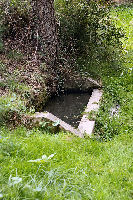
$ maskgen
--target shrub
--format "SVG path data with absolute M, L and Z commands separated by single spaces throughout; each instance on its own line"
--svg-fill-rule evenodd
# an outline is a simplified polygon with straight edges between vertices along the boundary
M 109 17 L 109 13 L 110 9 L 107 5 L 103 6 L 93 1 L 88 2 L 81 0 L 70 1 L 56 0 L 55 5 L 57 11 L 58 21 L 58 30 L 59 34 L 60 44 L 63 54 L 68 56 L 71 61 L 73 57 L 83 62 L 83 59 L 87 59 L 89 62 L 95 62 L 96 59 L 99 62 L 104 60 L 109 61 L 113 60 L 115 55 L 121 48 L 121 44 L 120 39 L 123 35 L 120 29 L 117 29 Z
M 19 96 L 15 96 L 17 95 L 14 93 L 12 94 L 7 95 L 9 96 L 4 96 L 0 98 L 0 124 L 2 124 L 4 122 L 10 122 L 14 121 L 18 122 L 20 119 L 20 115 L 26 111 L 26 109 L 25 102 L 21 100 Z
M 3 40 L 8 39 L 9 39 L 10 42 L 8 42 L 8 50 L 10 46 L 15 46 L 11 44 L 15 42 L 16 42 L 16 47 L 21 45 L 21 48 L 24 47 L 24 44 L 27 44 L 32 36 L 31 37 L 32 31 L 32 27 L 31 29 L 32 24 L 31 22 L 32 18 L 32 14 L 31 10 L 30 1 L 28 0 L 2 0 L 2 1 L 0 4 L 0 15 L 1 17 L 0 22 L 4 28 Z

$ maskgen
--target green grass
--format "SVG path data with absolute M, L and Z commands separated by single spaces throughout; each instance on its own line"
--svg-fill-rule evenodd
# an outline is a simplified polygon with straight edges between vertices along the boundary
M 23 127 L 19 127 L 12 130 L 6 127 L 0 127 L 0 149 L 1 169 L 0 182 L 1 186 L 0 193 L 0 199 L 9 200 L 27 199 L 34 200 L 99 200 L 129 200 L 133 198 L 132 183 L 132 112 L 133 108 L 132 99 L 132 74 L 133 54 L 132 56 L 133 47 L 132 43 L 133 39 L 132 36 L 133 26 L 129 26 L 133 13 L 133 7 L 126 7 L 123 6 L 114 8 L 111 14 L 114 18 L 117 17 L 116 23 L 118 27 L 122 25 L 126 33 L 127 39 L 123 40 L 124 56 L 121 62 L 121 69 L 119 72 L 110 70 L 106 71 L 101 71 L 101 75 L 104 86 L 104 93 L 99 112 L 97 118 L 96 123 L 95 136 L 91 139 L 88 138 L 82 139 L 66 133 L 51 134 L 42 130 L 34 129 L 28 130 Z M 116 104 L 120 104 L 119 116 L 110 117 L 110 108 Z M 40 158 L 44 155 L 50 156 L 48 155 L 55 154 L 52 158 L 47 161 L 43 160 L 39 162 L 27 162 L 30 160 L 35 160 Z M 14 177 L 16 177 L 16 185 L 15 182 Z
M 122 134 L 110 142 L 104 143 L 94 140 L 82 139 L 66 134 L 62 133 L 54 135 L 50 135 L 34 129 L 29 131 L 24 128 L 18 128 L 13 131 L 10 131 L 5 128 L 1 129 L 1 160 L 2 164 L 1 173 L 2 173 L 1 178 L 2 189 L 1 193 L 4 195 L 4 199 L 60 199 L 72 199 L 76 200 L 81 199 L 108 199 L 131 199 L 131 179 L 130 174 L 132 169 L 131 166 L 132 163 L 131 158 L 131 136 L 128 134 Z M 53 158 L 47 162 L 41 163 L 30 163 L 27 161 L 37 159 L 42 157 L 45 153 L 48 156 L 52 154 L 55 154 Z M 9 176 L 14 177 L 18 177 L 23 178 L 21 182 L 15 185 L 14 185 L 9 182 Z
M 131 25 L 131 22 L 133 14 L 133 6 L 127 7 L 129 6 L 121 6 L 119 7 L 113 8 L 111 12 L 112 17 L 118 28 L 122 26 L 123 30 L 125 34 L 125 38 L 122 39 L 123 49 L 123 55 L 119 63 L 120 67 L 118 70 L 113 69 L 109 68 L 105 70 L 105 68 L 101 69 L 101 74 L 102 80 L 104 87 L 104 92 L 102 104 L 96 121 L 97 127 L 95 131 L 96 133 L 105 139 L 111 139 L 114 135 L 123 133 L 127 131 L 132 129 L 132 121 L 133 99 L 132 97 L 133 93 L 133 74 L 132 70 L 133 62 L 133 25 Z M 115 107 L 117 105 L 121 106 L 120 107 L 119 112 L 119 116 L 114 116 L 112 119 L 110 116 L 110 111 L 111 107 Z

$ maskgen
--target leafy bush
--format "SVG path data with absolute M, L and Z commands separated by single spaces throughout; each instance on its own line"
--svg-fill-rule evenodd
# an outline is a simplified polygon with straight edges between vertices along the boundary
M 112 139 L 114 136 L 124 132 L 130 131 L 132 128 L 132 112 L 133 108 L 132 97 L 132 80 L 133 76 L 132 69 L 128 69 L 123 72 L 119 77 L 106 77 L 105 76 L 104 81 L 106 85 L 104 89 L 104 93 L 102 101 L 99 112 L 96 119 L 96 125 L 95 134 L 100 136 L 101 139 L 108 140 Z M 115 108 L 114 113 L 112 113 L 112 108 Z
M 70 58 L 70 59 L 75 58 L 82 61 L 78 64 L 82 64 L 84 59 L 87 59 L 89 63 L 97 61 L 97 63 L 104 60 L 109 61 L 113 60 L 115 55 L 120 52 L 121 46 L 120 38 L 123 37 L 121 30 L 116 28 L 109 16 L 109 11 L 110 11 L 109 7 L 101 5 L 93 1 L 85 2 L 87 1 L 79 0 L 71 1 L 55 0 L 55 6 L 57 11 L 58 21 L 59 22 L 58 27 L 60 43 L 63 54 Z
M 21 114 L 26 111 L 26 109 L 24 101 L 22 101 L 18 95 L 17 97 L 15 93 L 11 94 L 7 95 L 9 96 L 4 96 L 0 98 L 0 123 L 4 123 L 2 122 L 6 121 L 8 122 L 12 120 L 17 122 L 18 119 L 19 121 L 20 114 Z
M 30 1 L 26 0 L 2 0 L 2 1 L 0 4 L 0 18 L 1 16 L 0 22 L 4 28 L 4 33 L 3 35 L 4 39 L 8 39 L 10 38 L 10 45 L 12 45 L 12 43 L 11 41 L 16 41 L 17 44 L 21 44 L 21 47 L 26 43 L 28 42 L 30 37 L 31 37 L 32 32 L 30 26 L 32 18 L 31 16 L 32 14 L 31 10 Z M 10 47 L 8 43 L 8 50 L 9 48 Z
M 0 5 L 0 10 L 1 20 L 3 23 L 4 24 L 8 24 L 9 26 L 9 27 L 17 25 L 17 24 L 22 25 L 25 20 L 25 23 L 27 19 L 30 14 L 27 12 L 29 12 L 31 7 L 30 6 L 30 1 L 28 0 L 2 0 L 2 1 Z

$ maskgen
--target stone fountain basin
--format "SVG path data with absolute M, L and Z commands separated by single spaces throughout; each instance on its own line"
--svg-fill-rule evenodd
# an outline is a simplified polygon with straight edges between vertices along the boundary
M 41 121 L 42 123 L 43 121 L 48 122 L 48 126 L 50 126 L 53 130 L 53 132 L 61 131 L 62 130 L 70 132 L 77 136 L 82 137 L 86 134 L 90 136 L 92 135 L 94 128 L 95 124 L 95 120 L 94 119 L 98 111 L 100 105 L 100 101 L 102 96 L 103 91 L 99 89 L 94 89 L 86 107 L 83 115 L 80 122 L 79 123 L 78 128 L 75 128 L 69 124 L 65 122 L 51 113 L 47 112 L 35 113 L 32 117 L 32 124 L 36 125 L 34 126 L 39 126 Z M 90 118 L 90 113 L 93 113 L 93 119 Z M 55 127 L 53 124 L 57 123 L 58 125 Z

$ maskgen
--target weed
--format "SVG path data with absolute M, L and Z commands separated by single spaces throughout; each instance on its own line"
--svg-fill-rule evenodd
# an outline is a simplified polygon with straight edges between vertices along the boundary
M 8 96 L 4 96 L 0 98 L 0 123 L 2 123 L 6 120 L 7 121 L 13 120 L 15 121 L 19 120 L 19 115 L 24 112 L 26 112 L 26 109 L 25 102 L 21 100 L 20 96 L 18 96 L 14 93 L 10 94 L 6 95 Z

